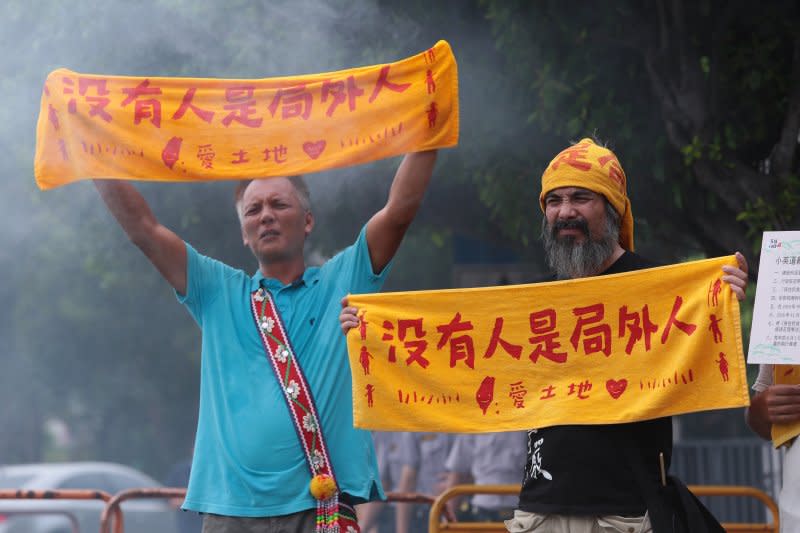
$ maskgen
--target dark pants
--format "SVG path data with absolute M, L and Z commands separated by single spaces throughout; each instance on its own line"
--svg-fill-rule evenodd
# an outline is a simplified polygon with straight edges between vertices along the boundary
M 316 528 L 316 508 L 286 515 L 267 517 L 236 517 L 211 514 L 204 514 L 202 533 L 314 533 Z M 339 512 L 355 520 L 355 512 L 352 506 L 340 502 Z
M 471 505 L 468 511 L 458 518 L 460 521 L 471 522 L 500 522 L 512 518 L 514 514 L 514 509 L 512 508 L 490 509 Z
M 253 518 L 245 517 L 234 517 L 209 514 L 204 514 L 203 527 L 202 533 L 314 533 L 316 525 L 316 509 L 312 509 L 282 516 Z

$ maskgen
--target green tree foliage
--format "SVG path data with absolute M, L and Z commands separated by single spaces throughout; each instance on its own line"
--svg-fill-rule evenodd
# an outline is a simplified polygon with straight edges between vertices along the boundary
M 797 145 L 800 122 L 800 16 L 796 2 L 771 1 L 756 5 L 745 1 L 625 1 L 608 4 L 482 0 L 493 29 L 496 49 L 507 59 L 505 65 L 522 100 L 519 111 L 528 120 L 514 124 L 520 138 L 547 132 L 550 155 L 568 138 L 573 140 L 592 132 L 611 139 L 627 171 L 642 247 L 670 261 L 686 256 L 687 246 L 709 256 L 727 254 L 734 250 L 757 251 L 761 231 L 797 228 L 800 223 Z M 514 228 L 514 211 L 506 227 Z M 502 193 L 495 202 L 505 201 Z

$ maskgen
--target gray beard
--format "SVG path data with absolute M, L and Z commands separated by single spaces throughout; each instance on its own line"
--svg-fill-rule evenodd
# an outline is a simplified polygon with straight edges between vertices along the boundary
M 607 215 L 606 217 L 606 230 L 602 236 L 590 235 L 580 243 L 574 236 L 557 237 L 553 229 L 544 218 L 542 226 L 542 236 L 547 263 L 559 280 L 580 278 L 600 274 L 600 269 L 609 258 L 613 255 L 618 237 L 619 229 Z

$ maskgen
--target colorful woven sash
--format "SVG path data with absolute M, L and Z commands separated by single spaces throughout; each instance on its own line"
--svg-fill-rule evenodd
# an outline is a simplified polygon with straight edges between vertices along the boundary
M 263 287 L 251 293 L 251 307 L 258 331 L 263 343 L 267 357 L 282 389 L 311 473 L 309 489 L 317 501 L 316 533 L 360 533 L 354 511 L 350 507 L 339 502 L 339 491 L 311 391 L 296 357 L 271 295 Z

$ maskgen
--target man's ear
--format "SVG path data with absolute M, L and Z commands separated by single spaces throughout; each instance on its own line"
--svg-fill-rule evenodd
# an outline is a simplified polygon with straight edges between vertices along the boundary
M 308 236 L 312 232 L 315 222 L 315 220 L 312 212 L 308 211 L 305 215 L 305 235 Z
M 240 224 L 240 229 L 242 237 L 243 244 L 246 248 L 250 246 L 244 229 L 243 225 Z

